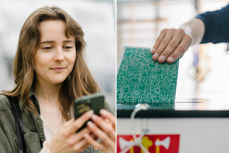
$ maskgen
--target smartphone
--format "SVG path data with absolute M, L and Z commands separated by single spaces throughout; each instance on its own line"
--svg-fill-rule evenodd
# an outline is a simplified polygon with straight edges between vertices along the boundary
M 100 109 L 105 109 L 105 99 L 103 94 L 94 94 L 92 95 L 84 96 L 76 99 L 74 102 L 74 116 L 76 120 L 78 118 L 86 112 L 90 110 L 93 110 L 94 112 L 94 114 L 99 115 Z M 86 123 L 77 131 L 77 132 L 83 129 L 86 125 Z

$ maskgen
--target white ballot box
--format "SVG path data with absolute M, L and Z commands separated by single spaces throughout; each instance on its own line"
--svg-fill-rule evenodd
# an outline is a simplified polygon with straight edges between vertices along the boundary
M 117 152 L 121 152 L 129 145 L 128 153 L 143 153 L 145 148 L 149 153 L 190 153 L 229 153 L 229 101 L 215 101 L 195 99 L 189 100 L 180 100 L 175 103 L 173 108 L 160 107 L 150 107 L 146 110 L 140 110 L 136 115 L 134 119 L 130 119 L 131 114 L 134 110 L 136 106 L 118 105 L 117 115 L 118 119 L 117 123 L 118 127 L 117 132 L 118 137 L 117 140 Z M 132 136 L 136 134 L 141 134 L 136 136 L 136 139 Z M 135 140 L 142 136 L 141 140 Z M 143 146 L 139 146 L 140 143 Z

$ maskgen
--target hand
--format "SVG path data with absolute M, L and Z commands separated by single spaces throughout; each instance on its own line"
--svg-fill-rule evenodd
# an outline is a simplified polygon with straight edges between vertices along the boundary
M 88 128 L 84 128 L 84 129 L 77 133 L 74 133 L 79 129 L 80 129 L 82 125 L 92 117 L 93 113 L 93 111 L 89 111 L 85 113 L 84 113 L 81 117 L 74 121 L 74 119 L 72 119 L 64 124 L 53 136 L 51 140 L 47 142 L 46 146 L 50 151 L 52 153 L 73 153 L 82 151 L 87 148 L 89 144 L 88 143 L 84 138 L 85 133 L 86 134 L 90 134 L 90 130 Z
M 156 41 L 151 52 L 153 54 L 152 58 L 154 59 L 152 60 L 158 60 L 158 62 L 162 63 L 166 61 L 169 63 L 173 63 L 174 62 L 179 58 L 181 57 L 191 44 L 192 43 L 192 39 L 191 36 L 186 33 L 185 32 L 182 28 L 178 28 L 180 29 L 164 29 L 160 32 L 159 36 Z
M 104 153 L 114 153 L 115 151 L 115 146 L 116 130 L 116 121 L 114 116 L 109 112 L 105 110 L 102 110 L 100 111 L 101 117 L 93 114 L 92 118 L 93 124 L 92 122 L 88 122 L 87 125 L 89 129 L 90 130 L 91 130 L 94 135 L 102 141 L 100 142 L 96 141 L 94 138 L 87 133 L 84 136 L 88 143 L 102 151 Z

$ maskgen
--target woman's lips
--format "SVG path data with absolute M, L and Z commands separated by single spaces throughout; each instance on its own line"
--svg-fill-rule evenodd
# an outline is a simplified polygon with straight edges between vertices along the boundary
M 52 68 L 49 68 L 54 71 L 59 72 L 64 71 L 62 70 L 66 69 L 66 67 L 56 67 Z

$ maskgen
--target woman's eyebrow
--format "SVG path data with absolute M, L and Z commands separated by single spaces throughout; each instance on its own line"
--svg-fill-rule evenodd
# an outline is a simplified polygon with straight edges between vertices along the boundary
M 44 41 L 40 42 L 40 44 L 49 43 L 55 43 L 55 41 Z
M 48 40 L 46 41 L 41 41 L 40 44 L 49 43 L 55 43 L 55 41 L 51 41 L 50 39 L 50 41 Z M 74 43 L 74 41 L 72 40 L 65 40 L 62 42 L 67 43 Z
M 74 41 L 72 40 L 65 40 L 62 42 L 67 43 L 74 43 Z

